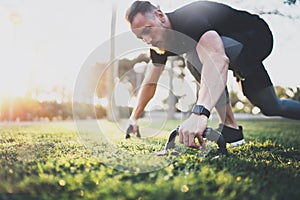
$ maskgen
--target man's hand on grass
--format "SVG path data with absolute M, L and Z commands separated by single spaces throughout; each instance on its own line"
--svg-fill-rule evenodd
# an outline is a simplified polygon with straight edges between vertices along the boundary
M 131 133 L 136 134 L 139 128 L 137 122 L 137 120 L 130 118 L 127 123 L 127 127 L 128 129 L 131 125 L 132 126 L 132 130 Z
M 205 142 L 202 135 L 205 130 L 207 127 L 208 120 L 206 116 L 202 115 L 199 115 L 191 114 L 191 116 L 180 125 L 179 130 L 179 142 L 184 145 L 184 146 L 198 149 L 201 147 L 205 149 L 206 147 Z M 196 143 L 196 139 L 198 140 L 199 144 Z

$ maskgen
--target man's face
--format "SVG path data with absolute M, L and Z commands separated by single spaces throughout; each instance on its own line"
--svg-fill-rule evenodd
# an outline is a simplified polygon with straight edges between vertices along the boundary
M 141 39 L 148 44 L 158 48 L 162 50 L 166 50 L 166 28 L 164 24 L 163 25 L 162 17 L 164 17 L 161 12 L 157 10 L 153 13 L 148 13 L 144 15 L 140 13 L 138 13 L 134 18 L 131 24 L 131 28 L 133 33 L 140 39 Z

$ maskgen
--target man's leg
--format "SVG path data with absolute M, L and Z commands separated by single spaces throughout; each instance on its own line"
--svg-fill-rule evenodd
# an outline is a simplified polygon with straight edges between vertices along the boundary
M 229 127 L 233 128 L 238 129 L 237 121 L 236 120 L 233 113 L 231 104 L 230 102 L 225 105 L 220 106 L 216 107 L 216 108 L 219 118 L 220 123 L 221 123 Z
M 269 87 L 264 88 L 259 91 L 248 96 L 248 97 L 252 104 L 260 108 L 261 111 L 264 115 L 269 116 L 279 116 L 292 119 L 300 120 L 300 102 L 291 100 L 289 99 L 279 99 L 276 94 L 273 86 L 269 86 Z
M 218 101 L 218 102 L 215 107 L 217 111 L 219 118 L 220 123 L 218 128 L 217 130 L 221 132 L 224 136 L 225 142 L 230 143 L 231 146 L 237 146 L 245 143 L 245 141 L 243 135 L 243 131 L 242 126 L 238 126 L 237 122 L 234 116 L 229 98 L 229 96 L 227 88 L 226 88 L 223 94 Z
M 242 81 L 242 85 L 243 91 L 245 95 L 250 101 L 254 105 L 260 108 L 261 112 L 265 115 L 270 116 L 280 116 L 292 119 L 300 120 L 300 102 L 287 99 L 279 99 L 276 94 L 273 85 L 267 72 L 262 64 L 259 64 L 262 66 L 256 70 L 251 76 L 246 77 L 245 81 Z
M 220 123 L 227 125 L 234 128 L 237 128 L 236 121 L 233 114 L 231 105 L 230 101 L 229 94 L 227 86 L 226 86 L 224 91 L 218 100 L 215 106 L 215 107 L 217 111 Z

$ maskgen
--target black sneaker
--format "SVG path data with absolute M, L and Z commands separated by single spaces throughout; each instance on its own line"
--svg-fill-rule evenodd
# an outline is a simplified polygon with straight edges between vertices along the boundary
M 229 143 L 231 147 L 233 147 L 245 144 L 245 141 L 243 135 L 243 130 L 242 126 L 239 126 L 239 129 L 235 129 L 227 126 L 223 124 L 219 124 L 219 126 L 217 130 L 222 133 L 223 136 L 226 143 Z

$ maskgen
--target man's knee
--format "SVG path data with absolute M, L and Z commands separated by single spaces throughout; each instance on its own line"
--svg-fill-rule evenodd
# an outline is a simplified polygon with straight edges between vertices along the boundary
M 259 103 L 257 104 L 253 104 L 256 106 L 260 109 L 261 113 L 265 115 L 266 116 L 277 116 L 280 112 L 280 107 L 277 102 L 276 104 L 272 103 L 274 104 L 263 103 Z
M 268 109 L 261 107 L 260 109 L 262 114 L 264 114 L 266 116 L 274 116 L 278 114 L 273 110 L 272 109 Z
M 258 107 L 264 115 L 269 116 L 273 116 L 277 115 L 282 112 L 282 107 L 281 102 L 276 95 L 276 94 L 273 87 L 269 86 L 271 87 L 267 87 L 255 93 L 254 92 L 245 94 L 247 97 L 253 105 Z

